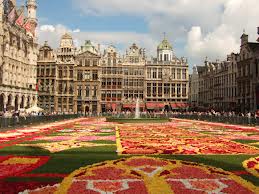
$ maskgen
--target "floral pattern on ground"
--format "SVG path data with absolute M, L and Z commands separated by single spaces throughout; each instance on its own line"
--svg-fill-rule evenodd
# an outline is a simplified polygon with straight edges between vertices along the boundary
M 257 157 L 251 158 L 243 162 L 243 167 L 250 173 L 257 177 L 259 177 L 259 156 Z
M 172 123 L 162 124 L 136 125 L 137 124 L 121 126 L 117 131 L 117 150 L 119 154 L 187 154 L 227 154 L 231 155 L 236 154 L 259 154 L 259 149 L 255 147 L 235 142 L 228 139 L 228 137 L 219 137 L 214 135 L 206 134 L 201 133 L 201 130 L 198 131 L 190 125 L 179 122 L 179 127 L 177 122 Z
M 49 157 L 47 156 L 0 156 L 0 179 L 13 176 L 21 175 L 25 173 L 29 172 L 41 166 L 46 163 L 49 159 Z
M 105 144 L 105 140 L 106 141 L 114 141 L 114 145 L 116 144 L 115 127 L 110 127 L 114 124 L 106 123 L 102 120 L 90 118 L 91 119 L 86 119 L 77 122 L 72 125 L 68 128 L 62 129 L 64 128 L 58 129 L 55 133 L 48 136 L 42 135 L 44 136 L 38 136 L 34 138 L 30 141 L 22 144 L 17 144 L 20 146 L 39 147 L 48 150 L 52 153 L 54 153 L 77 148 L 88 147 L 109 146 L 113 144 Z M 39 143 L 33 141 L 43 141 L 48 141 L 49 142 Z M 95 142 L 97 141 L 104 141 L 104 142 Z M 92 122 L 88 122 L 88 120 L 91 121 Z M 93 125 L 90 124 L 93 123 Z
M 249 194 L 255 193 L 259 191 L 257 187 L 250 183 L 231 173 L 212 167 L 184 161 L 174 160 L 166 160 L 157 158 L 141 157 L 133 157 L 112 161 L 108 161 L 93 165 L 81 168 L 73 172 L 60 183 L 62 184 L 51 187 L 40 188 L 36 190 L 26 191 L 22 193 L 31 194 L 48 192 L 49 193 L 65 193 L 72 194 L 76 193 L 99 194 L 105 193 L 128 194 L 136 193 L 147 194 L 156 194 L 160 193 L 167 194 L 176 193 L 174 194 L 191 193 L 233 193 L 240 194 L 244 193 Z

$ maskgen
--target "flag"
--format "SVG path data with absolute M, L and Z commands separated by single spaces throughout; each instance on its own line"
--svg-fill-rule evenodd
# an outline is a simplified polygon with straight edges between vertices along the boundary
M 35 35 L 35 27 L 32 23 L 30 19 L 26 19 L 28 20 L 24 23 L 23 27 L 26 31 L 27 32 L 31 33 L 34 37 Z
M 13 24 L 16 18 L 16 11 L 14 7 L 10 13 L 9 13 L 7 17 L 8 17 L 8 21 L 12 24 Z
M 26 22 L 25 22 L 23 26 L 27 32 L 30 32 L 32 28 L 31 22 L 28 18 Z
M 17 24 L 19 26 L 23 26 L 24 22 L 24 15 L 22 10 L 21 13 L 15 22 L 15 24 Z

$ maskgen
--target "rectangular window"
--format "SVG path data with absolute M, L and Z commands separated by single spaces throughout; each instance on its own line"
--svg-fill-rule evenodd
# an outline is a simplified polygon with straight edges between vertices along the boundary
M 150 97 L 151 95 L 151 83 L 148 83 L 147 86 L 147 96 Z
M 92 77 L 94 81 L 95 80 L 98 80 L 98 72 L 99 71 L 95 70 L 94 69 Z
M 158 78 L 161 79 L 162 79 L 162 69 L 160 67 L 158 70 Z
M 182 74 L 182 79 L 186 79 L 187 77 L 187 73 L 186 69 L 183 69 Z
M 182 87 L 182 96 L 185 97 L 187 96 L 186 84 L 183 84 Z
M 181 97 L 181 84 L 177 84 L 177 97 Z
M 153 79 L 156 79 L 157 77 L 157 69 L 153 69 Z
M 159 83 L 158 86 L 158 96 L 161 97 L 162 97 L 162 83 Z
M 153 83 L 153 96 L 156 97 L 157 95 L 157 87 L 156 83 Z
M 86 97 L 89 97 L 90 95 L 90 87 L 88 86 L 86 86 Z
M 175 79 L 175 69 L 173 67 L 172 72 L 172 79 Z
M 176 92 L 175 85 L 176 84 L 172 84 L 171 87 L 171 97 L 175 97 Z
M 177 79 L 181 79 L 181 69 L 177 69 Z

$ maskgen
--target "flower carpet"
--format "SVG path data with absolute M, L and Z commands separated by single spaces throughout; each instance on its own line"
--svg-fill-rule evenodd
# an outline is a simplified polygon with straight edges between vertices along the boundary
M 39 188 L 35 190 L 27 190 L 23 192 L 24 194 L 45 193 L 86 193 L 91 194 L 102 193 L 133 194 L 131 193 L 152 194 L 156 194 L 160 193 L 169 194 L 173 193 L 177 194 L 190 193 L 242 193 L 251 194 L 259 191 L 256 187 L 233 174 L 219 169 L 194 163 L 186 162 L 175 160 L 166 160 L 144 157 L 133 157 L 131 158 L 112 161 L 107 161 L 94 165 L 81 168 L 73 172 L 64 179 L 60 184 Z
M 65 121 L 17 129 L 5 132 L 0 132 L 0 194 L 50 194 L 54 193 L 61 194 L 65 193 L 108 194 L 133 194 L 140 194 L 149 193 L 153 194 L 188 193 L 220 194 L 225 193 L 258 193 L 259 180 L 258 173 L 259 152 L 258 145 L 258 129 L 251 127 L 245 127 L 181 120 L 175 120 L 171 122 L 155 123 L 124 123 L 106 122 L 106 118 L 82 118 Z
M 148 124 L 144 126 L 136 124 L 126 125 L 117 129 L 118 147 L 118 152 L 121 154 L 188 154 L 259 154 L 259 149 L 249 145 L 245 145 L 231 140 L 237 139 L 250 140 L 257 140 L 258 136 L 258 131 L 250 129 L 251 130 L 233 129 L 225 129 L 202 125 L 194 125 L 193 123 L 177 122 L 171 122 L 173 123 L 162 124 Z

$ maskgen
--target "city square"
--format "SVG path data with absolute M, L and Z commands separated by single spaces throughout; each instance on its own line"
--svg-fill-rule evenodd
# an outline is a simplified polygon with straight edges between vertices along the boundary
M 105 0 L 63 0 L 63 4 L 46 0 L 0 0 L 0 194 L 63 194 L 67 193 L 98 194 L 220 194 L 227 193 L 240 194 L 259 193 L 259 32 L 258 21 L 254 20 L 259 8 L 255 0 L 240 1 L 228 0 L 217 2 L 205 2 L 201 7 L 199 0 L 187 1 L 180 0 L 142 1 L 144 2 L 110 0 L 108 4 Z

